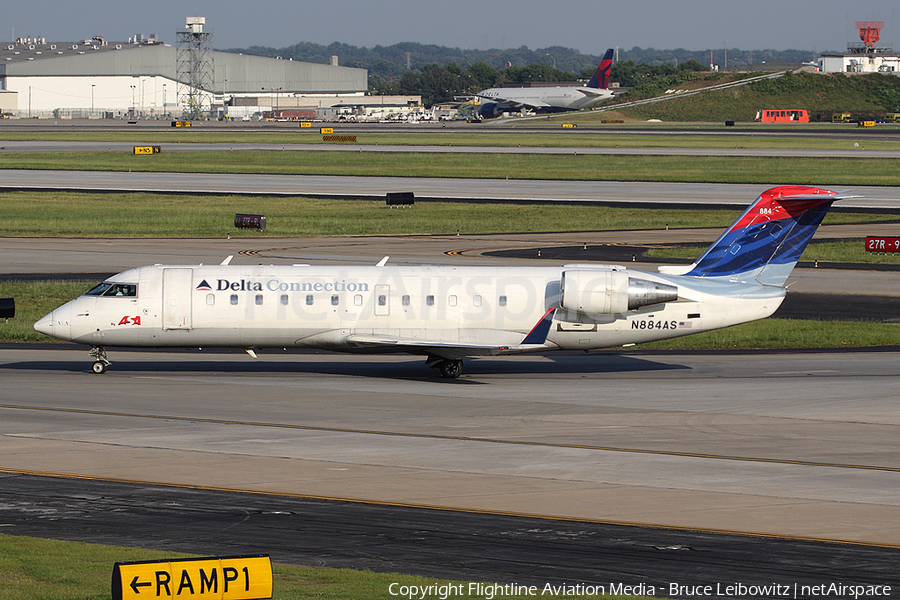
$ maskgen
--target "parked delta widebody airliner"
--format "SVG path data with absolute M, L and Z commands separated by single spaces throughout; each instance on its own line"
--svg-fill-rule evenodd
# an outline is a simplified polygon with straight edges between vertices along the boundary
M 270 347 L 299 347 L 351 352 L 404 352 L 424 355 L 428 366 L 439 368 L 442 377 L 455 378 L 461 373 L 462 358 L 560 350 L 588 350 L 628 345 L 702 332 L 768 317 L 779 307 L 785 295 L 784 283 L 834 200 L 840 198 L 836 192 L 809 187 L 777 187 L 764 192 L 749 209 L 690 266 L 661 267 L 658 273 L 632 271 L 620 265 L 576 264 L 548 267 L 387 266 L 387 258 L 373 266 L 230 266 L 230 257 L 219 265 L 151 265 L 121 272 L 36 322 L 35 330 L 60 339 L 90 345 L 96 374 L 107 371 L 106 347 L 237 347 L 255 356 L 255 349 Z
M 481 100 L 476 113 L 481 118 L 498 118 L 505 112 L 529 110 L 540 112 L 551 112 L 572 111 L 590 108 L 613 96 L 609 89 L 609 78 L 612 65 L 613 49 L 609 49 L 600 63 L 587 86 L 520 88 L 490 88 L 475 95 Z

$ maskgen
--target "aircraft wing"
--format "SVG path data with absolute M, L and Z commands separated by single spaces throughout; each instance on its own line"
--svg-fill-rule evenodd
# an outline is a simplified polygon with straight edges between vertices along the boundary
M 352 334 L 346 338 L 347 344 L 358 349 L 379 349 L 415 353 L 426 353 L 454 360 L 469 356 L 493 356 L 505 352 L 525 352 L 546 349 L 545 341 L 551 325 L 556 308 L 550 308 L 541 318 L 519 344 L 505 345 L 452 342 L 441 340 L 415 339 L 389 335 Z
M 601 89 L 586 87 L 577 88 L 577 92 L 584 94 L 585 96 L 600 97 L 612 97 L 613 93 L 606 89 Z
M 347 344 L 358 349 L 385 350 L 413 353 L 426 353 L 450 359 L 457 359 L 470 356 L 495 356 L 503 352 L 523 352 L 541 350 L 546 350 L 547 346 L 542 343 L 525 343 L 513 345 L 487 345 L 468 343 L 427 340 L 414 340 L 381 336 L 359 335 L 353 334 L 346 339 Z
M 400 352 L 431 354 L 449 359 L 458 359 L 469 356 L 495 356 L 510 348 L 509 346 L 489 345 L 418 339 L 414 340 L 397 337 L 353 334 L 345 340 L 350 346 L 358 349 L 385 350 L 392 350 Z
M 523 101 L 519 99 L 508 98 L 501 96 L 492 96 L 490 97 L 480 97 L 482 102 L 495 102 L 505 109 L 514 109 L 519 110 L 523 108 L 534 109 L 543 109 L 550 108 L 550 105 L 544 102 L 538 100 L 530 101 Z

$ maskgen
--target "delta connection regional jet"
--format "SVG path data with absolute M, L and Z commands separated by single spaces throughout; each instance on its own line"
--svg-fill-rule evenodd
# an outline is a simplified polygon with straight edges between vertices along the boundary
M 37 321 L 35 330 L 57 338 L 91 346 L 94 373 L 104 373 L 109 365 L 106 347 L 241 347 L 254 357 L 256 349 L 270 347 L 304 347 L 349 352 L 401 352 L 419 354 L 446 379 L 459 377 L 463 358 L 561 350 L 588 350 L 635 344 L 713 330 L 770 316 L 784 300 L 786 280 L 833 202 L 840 197 L 836 192 L 809 187 L 779 187 L 768 190 L 690 266 L 662 266 L 657 273 L 632 271 L 623 266 L 600 264 L 572 264 L 550 267 L 386 266 L 386 258 L 374 266 L 229 266 L 230 257 L 218 266 L 156 265 L 135 268 L 119 273 Z

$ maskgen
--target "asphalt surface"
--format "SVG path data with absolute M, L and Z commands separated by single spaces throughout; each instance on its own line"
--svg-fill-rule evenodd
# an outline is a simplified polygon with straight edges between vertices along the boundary
M 0 473 L 0 521 L 7 533 L 57 539 L 209 555 L 269 554 L 274 562 L 412 574 L 449 579 L 538 586 L 566 584 L 604 585 L 609 592 L 615 584 L 652 586 L 657 596 L 690 597 L 672 592 L 671 585 L 705 585 L 784 586 L 793 598 L 811 598 L 812 594 L 795 593 L 795 586 L 829 584 L 890 586 L 900 591 L 900 549 L 636 527 L 332 501 L 274 495 L 207 491 L 177 487 L 92 480 L 79 480 Z M 752 597 L 777 598 L 785 594 L 763 593 Z M 735 598 L 746 594 L 717 594 Z
M 763 191 L 783 183 L 759 184 L 700 184 L 682 183 L 495 180 L 485 179 L 396 177 L 356 177 L 238 174 L 111 172 L 0 169 L 0 190 L 123 192 L 141 192 L 195 194 L 279 195 L 350 199 L 385 199 L 388 192 L 412 192 L 417 200 L 470 201 L 485 201 L 519 203 L 530 202 L 575 204 L 584 203 L 614 206 L 655 207 L 675 204 L 680 208 L 720 207 L 729 208 L 745 208 Z M 835 201 L 835 207 L 843 209 L 891 211 L 900 211 L 900 189 L 892 187 L 856 186 L 849 192 L 856 197 Z

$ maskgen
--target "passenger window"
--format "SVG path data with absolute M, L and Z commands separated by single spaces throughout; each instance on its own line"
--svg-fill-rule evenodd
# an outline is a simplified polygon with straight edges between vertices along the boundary
M 339 296 L 336 294 L 331 296 L 331 305 L 336 306 L 339 304 Z
M 207 294 L 206 297 L 206 304 L 211 306 L 215 304 L 215 295 L 213 294 Z
M 409 306 L 410 304 L 410 296 L 408 295 L 403 295 L 402 298 L 402 305 L 405 306 Z
M 314 301 L 314 299 L 313 295 L 307 295 L 305 301 L 307 306 L 308 305 L 313 305 Z
M 479 308 L 482 304 L 482 296 L 480 295 L 475 295 L 473 298 L 473 305 Z
M 354 305 L 357 306 L 362 306 L 363 300 L 363 296 L 358 294 L 354 296 Z
M 457 305 L 457 300 L 458 300 L 456 295 L 450 295 L 448 299 L 449 306 L 454 307 Z
M 499 298 L 499 306 L 506 306 L 507 304 L 507 296 L 503 295 L 502 294 Z
M 435 305 L 434 304 L 434 296 L 432 295 L 428 295 L 426 298 L 426 305 L 431 306 Z
M 238 295 L 236 294 L 232 294 L 230 297 L 230 304 L 233 305 L 237 305 L 238 303 Z
M 281 304 L 285 306 L 289 304 L 289 296 L 286 294 L 284 294 L 280 296 L 280 300 Z
M 255 297 L 255 304 L 258 305 L 262 305 L 263 303 L 263 295 L 261 294 L 257 294 Z

